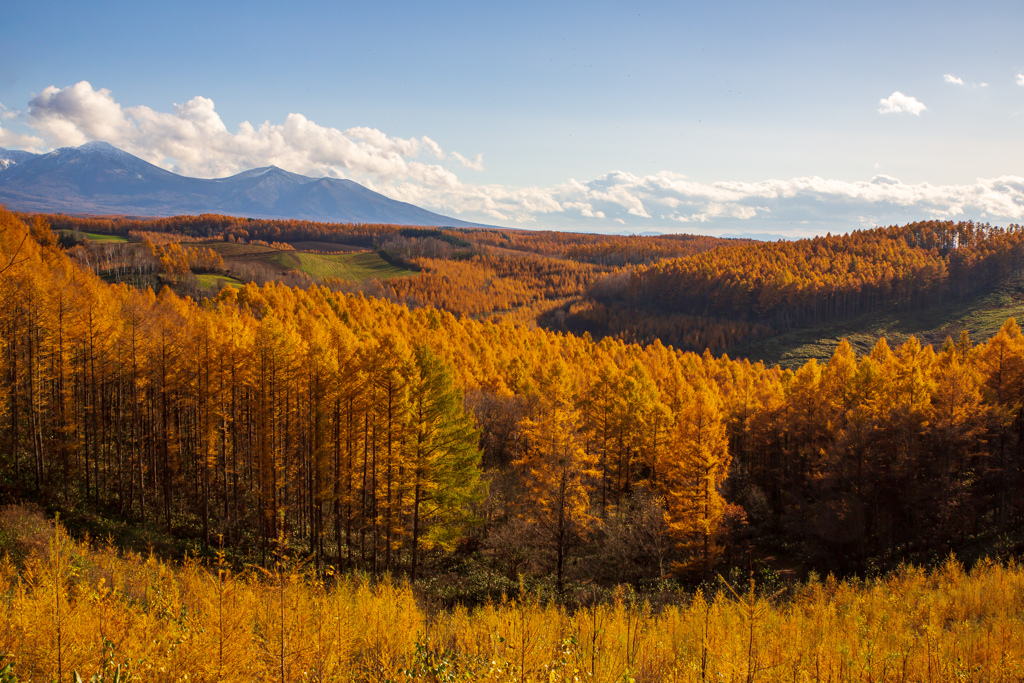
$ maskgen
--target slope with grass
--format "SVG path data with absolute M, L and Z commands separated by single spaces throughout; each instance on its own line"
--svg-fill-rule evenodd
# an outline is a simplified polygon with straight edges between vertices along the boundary
M 502 598 L 478 608 L 430 609 L 406 583 L 357 576 L 323 579 L 284 555 L 269 571 L 235 571 L 223 562 L 171 564 L 108 546 L 98 549 L 69 538 L 62 529 L 19 507 L 0 509 L 0 542 L 9 559 L 0 565 L 0 589 L 6 597 L 0 616 L 0 664 L 4 681 L 92 680 L 191 681 L 487 681 L 612 682 L 784 681 L 1016 681 L 1024 678 L 1024 604 L 1024 571 L 1018 564 L 984 563 L 967 573 L 952 559 L 930 573 L 907 566 L 888 576 L 865 581 L 810 580 L 773 594 L 757 586 L 720 582 L 699 593 L 666 590 L 656 606 L 623 588 L 572 609 L 526 593 Z
M 413 274 L 411 270 L 388 263 L 376 252 L 341 253 L 335 254 L 318 254 L 295 251 L 279 251 L 264 257 L 265 262 L 277 265 L 285 270 L 297 270 L 303 272 L 318 281 L 328 277 L 357 282 L 361 282 L 373 279 L 381 280 Z
M 198 274 L 196 277 L 198 287 L 204 290 L 210 290 L 217 291 L 223 287 L 233 287 L 237 288 L 243 286 L 243 283 L 231 276 L 216 274 Z
M 86 239 L 92 242 L 103 243 L 122 243 L 127 242 L 126 238 L 118 235 L 84 232 L 77 232 L 70 230 L 61 230 L 57 233 L 62 237 L 68 237 L 74 240 L 82 239 Z
M 381 281 L 397 277 L 412 275 L 415 271 L 388 262 L 376 251 L 366 251 L 327 253 L 316 253 L 279 249 L 262 245 L 225 242 L 204 244 L 222 256 L 228 269 L 236 276 L 256 268 L 264 270 L 268 275 L 279 276 L 292 271 L 303 273 L 315 282 L 330 278 L 358 283 L 374 280 Z
M 885 312 L 862 315 L 852 319 L 795 329 L 761 339 L 739 343 L 729 349 L 730 356 L 756 358 L 768 364 L 779 364 L 787 368 L 798 368 L 811 359 L 827 362 L 842 339 L 847 339 L 859 355 L 869 353 L 879 337 L 885 337 L 894 347 L 912 337 L 938 348 L 949 338 L 957 340 L 962 332 L 967 332 L 972 339 L 985 339 L 994 335 L 1009 317 L 1024 321 L 1024 277 L 1015 277 L 991 290 L 967 297 L 961 302 L 952 302 L 942 307 L 901 313 Z

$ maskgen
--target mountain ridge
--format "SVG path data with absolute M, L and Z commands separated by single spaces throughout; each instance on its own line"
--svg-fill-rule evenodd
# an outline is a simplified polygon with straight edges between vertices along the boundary
M 225 178 L 203 179 L 172 173 L 105 142 L 95 141 L 76 147 L 64 147 L 42 154 L 0 148 L 0 203 L 13 210 L 83 214 L 114 214 L 158 217 L 184 214 L 217 213 L 267 219 L 293 219 L 340 223 L 383 223 L 424 226 L 491 227 L 438 214 L 409 203 L 388 198 L 352 180 L 305 176 L 272 166 L 250 169 Z

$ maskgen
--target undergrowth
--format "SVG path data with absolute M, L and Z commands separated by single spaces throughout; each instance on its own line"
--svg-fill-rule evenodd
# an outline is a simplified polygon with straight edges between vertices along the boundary
M 605 599 L 570 609 L 524 589 L 473 608 L 426 609 L 406 582 L 360 575 L 317 575 L 283 556 L 268 570 L 233 571 L 223 559 L 169 564 L 153 556 L 71 539 L 61 527 L 24 508 L 7 507 L 0 514 L 0 537 L 5 555 L 0 564 L 0 653 L 0 681 L 96 681 L 538 681 L 1016 681 L 1024 677 L 1024 567 L 983 561 L 968 573 L 952 558 L 932 572 L 908 566 L 882 578 L 854 581 L 812 578 L 782 594 L 732 577 L 655 606 L 628 588 L 619 588 Z

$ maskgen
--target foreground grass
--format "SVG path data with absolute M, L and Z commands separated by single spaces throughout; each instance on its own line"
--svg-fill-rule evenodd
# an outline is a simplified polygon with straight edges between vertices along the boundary
M 11 506 L 0 513 L 0 539 L 10 554 L 0 565 L 0 647 L 22 681 L 72 680 L 72 671 L 110 681 L 118 670 L 138 681 L 788 681 L 1018 681 L 1024 676 L 1024 568 L 987 563 L 966 574 L 954 560 L 932 573 L 908 567 L 886 578 L 864 583 L 810 580 L 784 599 L 719 591 L 717 595 L 688 597 L 657 611 L 621 590 L 614 601 L 572 611 L 534 599 L 501 601 L 470 612 L 464 608 L 428 614 L 407 584 L 361 577 L 322 580 L 289 566 L 240 573 L 187 561 L 173 566 L 150 557 L 75 542 L 40 517 Z

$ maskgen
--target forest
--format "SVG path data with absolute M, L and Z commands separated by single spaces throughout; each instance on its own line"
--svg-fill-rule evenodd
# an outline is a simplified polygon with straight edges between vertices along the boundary
M 562 328 L 568 331 L 598 335 L 610 334 L 646 344 L 657 338 L 687 350 L 724 352 L 740 345 L 742 337 L 762 339 L 799 327 L 822 326 L 878 314 L 913 315 L 961 304 L 1019 275 L 1024 257 L 1024 229 L 1017 225 L 1001 227 L 970 222 L 928 221 L 786 242 L 737 245 L 637 265 L 627 271 L 598 280 L 584 298 L 563 307 Z
M 169 644 L 205 638 L 202 652 L 220 651 L 222 669 L 169 654 L 131 654 L 203 680 L 227 680 L 222 667 L 256 656 L 267 680 L 294 680 L 314 669 L 312 650 L 283 643 L 315 642 L 322 679 L 445 680 L 706 680 L 718 677 L 801 680 L 946 680 L 964 672 L 975 680 L 1015 679 L 1018 629 L 1020 571 L 1010 558 L 1020 552 L 1024 450 L 1024 334 L 1012 318 L 991 338 L 975 342 L 965 332 L 937 349 L 913 339 L 892 347 L 882 338 L 863 355 L 843 341 L 827 360 L 791 369 L 606 334 L 579 336 L 490 312 L 577 296 L 583 288 L 626 282 L 625 295 L 696 317 L 750 311 L 746 325 L 797 325 L 810 316 L 841 316 L 859 306 L 930 306 L 1019 268 L 1020 228 L 922 223 L 787 244 L 677 243 L 690 255 L 655 263 L 673 239 L 614 238 L 492 236 L 407 233 L 375 226 L 356 227 L 421 269 L 418 284 L 389 279 L 387 296 L 372 296 L 328 279 L 299 286 L 250 282 L 198 298 L 119 281 L 82 265 L 57 237 L 74 219 L 17 215 L 0 209 L 0 464 L 4 499 L 30 501 L 80 530 L 112 529 L 178 550 L 179 564 L 82 542 L 16 508 L 5 513 L 44 539 L 32 544 L 7 527 L 6 596 L 24 618 L 0 621 L 0 648 L 22 654 L 38 680 L 68 675 L 60 644 L 45 644 L 73 604 L 82 623 L 142 619 Z M 232 235 L 272 242 L 297 238 L 325 241 L 329 228 L 199 216 L 166 223 Z M 219 267 L 213 244 L 149 240 L 147 250 L 165 272 Z M 121 645 L 82 627 L 76 660 L 123 664 L 148 680 L 172 680 L 139 663 L 103 658 Z M 353 646 L 354 609 L 402 614 L 408 625 Z M 188 620 L 219 609 L 220 631 L 200 636 Z M 110 230 L 160 232 L 159 222 L 110 221 Z M 490 291 L 495 308 L 472 307 L 459 288 Z M 894 592 L 918 606 L 906 615 L 885 606 Z M 327 621 L 349 640 L 322 644 Z M 245 618 L 235 602 L 264 601 Z M 772 266 L 788 284 L 766 279 Z

